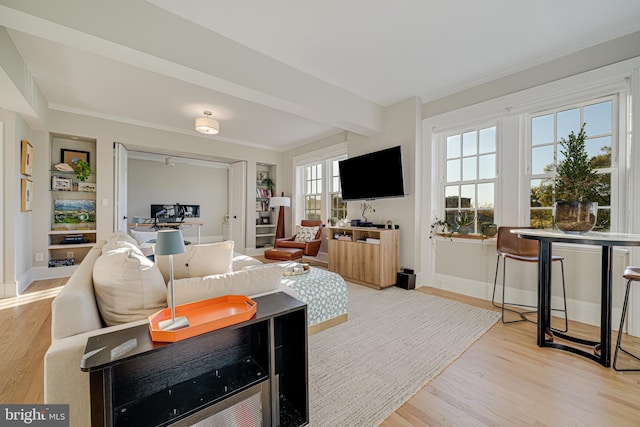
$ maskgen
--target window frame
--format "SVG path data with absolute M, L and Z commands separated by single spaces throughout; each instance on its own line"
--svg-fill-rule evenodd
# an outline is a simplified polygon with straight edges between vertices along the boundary
M 597 173 L 610 174 L 610 205 L 604 209 L 609 209 L 610 225 L 608 231 L 612 232 L 623 229 L 624 219 L 624 207 L 620 207 L 621 199 L 621 189 L 625 187 L 622 181 L 626 173 L 623 165 L 619 165 L 619 158 L 625 158 L 625 145 L 620 136 L 620 129 L 625 129 L 626 124 L 622 117 L 625 110 L 623 103 L 625 98 L 623 90 L 598 95 L 588 94 L 578 99 L 574 97 L 565 103 L 557 102 L 536 111 L 523 114 L 525 144 L 524 149 L 524 176 L 522 191 L 524 203 L 523 213 L 525 224 L 530 225 L 531 214 L 532 210 L 530 197 L 531 181 L 535 179 L 554 179 L 557 163 L 557 155 L 560 145 L 560 139 L 567 136 L 556 135 L 556 140 L 553 144 L 554 148 L 554 163 L 553 172 L 534 175 L 532 169 L 532 152 L 533 148 L 532 133 L 532 122 L 534 118 L 552 114 L 556 116 L 560 112 L 580 108 L 581 125 L 583 121 L 583 113 L 585 106 L 593 105 L 607 101 L 611 101 L 611 162 L 609 168 L 598 168 Z M 551 210 L 552 220 L 555 216 L 555 203 L 550 207 L 544 207 L 534 210 Z M 554 134 L 557 134 L 557 118 L 554 117 Z M 587 133 L 587 138 L 591 136 Z
M 336 193 L 331 191 L 331 187 L 330 182 L 333 178 L 333 167 L 332 163 L 337 160 L 342 160 L 347 158 L 347 149 L 346 142 L 320 150 L 308 153 L 302 156 L 293 159 L 294 183 L 293 223 L 299 225 L 301 220 L 305 219 L 305 206 L 306 194 L 305 187 L 306 183 L 305 176 L 305 169 L 310 166 L 318 164 L 322 165 L 322 181 L 321 200 L 320 218 L 323 224 L 327 224 L 331 214 L 331 195 Z
M 453 127 L 439 132 L 435 137 L 437 144 L 437 153 L 439 173 L 438 192 L 438 197 L 434 204 L 435 211 L 438 218 L 443 220 L 448 218 L 447 212 L 468 210 L 459 206 L 455 208 L 447 208 L 445 201 L 447 187 L 454 185 L 460 186 L 473 184 L 476 201 L 476 206 L 471 209 L 477 219 L 479 208 L 477 201 L 477 188 L 479 184 L 493 183 L 493 223 L 499 224 L 499 205 L 500 183 L 501 141 L 500 120 L 490 120 L 467 125 L 463 127 Z M 447 182 L 447 142 L 450 137 L 460 135 L 461 139 L 461 151 L 463 143 L 462 139 L 464 134 L 475 131 L 478 136 L 475 147 L 479 147 L 479 135 L 481 130 L 495 128 L 495 151 L 493 151 L 495 158 L 495 172 L 493 178 L 478 178 L 480 171 L 478 167 L 479 158 L 484 154 L 477 150 L 475 155 L 465 156 L 462 150 L 459 157 L 461 162 L 460 179 L 454 182 Z M 464 181 L 462 160 L 473 156 L 476 160 L 476 179 Z M 480 225 L 476 220 L 471 233 L 481 234 Z

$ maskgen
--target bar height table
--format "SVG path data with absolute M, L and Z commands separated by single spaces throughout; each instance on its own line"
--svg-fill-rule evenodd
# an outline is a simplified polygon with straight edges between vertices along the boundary
M 551 347 L 571 352 L 595 361 L 606 367 L 611 367 L 611 323 L 612 289 L 612 255 L 614 246 L 640 246 L 640 234 L 590 232 L 581 234 L 572 234 L 556 231 L 537 229 L 516 229 L 511 231 L 521 237 L 538 241 L 539 248 L 538 255 L 538 302 L 537 345 L 541 347 Z M 568 334 L 552 331 L 550 327 L 551 317 L 551 268 L 552 246 L 553 242 L 572 244 L 579 244 L 601 246 L 601 308 L 600 341 L 592 341 L 574 337 Z M 553 342 L 554 336 L 583 345 L 594 346 L 594 352 L 590 353 L 581 349 L 567 345 Z

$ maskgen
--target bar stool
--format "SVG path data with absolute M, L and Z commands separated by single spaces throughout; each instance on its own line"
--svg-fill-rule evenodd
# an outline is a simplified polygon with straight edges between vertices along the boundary
M 632 368 L 622 369 L 617 368 L 617 362 L 618 352 L 621 351 L 634 358 L 635 359 L 640 361 L 640 357 L 622 348 L 621 341 L 626 314 L 631 283 L 635 281 L 640 281 L 640 267 L 626 266 L 623 276 L 627 281 L 625 295 L 622 312 L 620 327 L 618 331 L 618 335 L 614 357 L 613 366 L 614 370 L 621 372 L 628 372 L 630 371 L 635 372 L 640 371 L 640 368 L 630 369 Z
M 510 231 L 514 229 L 531 228 L 529 227 L 520 227 L 500 226 L 498 229 L 496 247 L 498 255 L 493 290 L 492 303 L 495 307 L 501 308 L 502 316 L 502 323 L 507 324 L 525 321 L 529 321 L 535 323 L 527 318 L 526 314 L 537 313 L 537 306 L 533 306 L 522 304 L 505 302 L 505 293 L 506 259 L 518 261 L 538 263 L 538 245 L 536 241 L 519 237 Z M 564 307 L 563 309 L 551 309 L 554 311 L 560 311 L 564 312 L 565 327 L 564 330 L 553 328 L 552 329 L 559 332 L 568 332 L 568 322 L 563 257 L 557 256 L 552 256 L 552 262 L 560 262 L 562 271 L 562 284 Z M 502 292 L 502 302 L 496 303 L 495 298 L 500 260 L 503 259 Z M 516 320 L 506 321 L 504 315 L 506 310 L 518 315 L 522 318 Z M 518 307 L 536 309 L 529 311 L 520 311 L 504 307 L 507 305 Z

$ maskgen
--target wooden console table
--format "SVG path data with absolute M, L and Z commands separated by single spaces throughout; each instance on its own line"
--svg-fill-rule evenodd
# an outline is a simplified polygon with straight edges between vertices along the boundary
M 173 343 L 152 342 L 147 324 L 88 338 L 80 369 L 90 374 L 92 426 L 188 426 L 203 420 L 219 424 L 232 417 L 243 416 L 259 425 L 270 426 L 301 426 L 309 423 L 306 304 L 285 293 L 280 292 L 255 298 L 258 313 L 251 320 Z
M 399 229 L 368 228 L 364 227 L 327 227 L 329 262 L 329 270 L 337 273 L 350 281 L 378 289 L 394 286 L 399 268 Z

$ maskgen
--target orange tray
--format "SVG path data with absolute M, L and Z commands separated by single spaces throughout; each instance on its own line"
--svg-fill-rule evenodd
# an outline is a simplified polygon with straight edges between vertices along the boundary
M 158 323 L 164 320 L 171 319 L 171 308 L 167 308 L 149 316 L 149 327 L 152 341 L 175 342 L 211 331 L 219 329 L 251 319 L 256 314 L 257 303 L 245 296 L 239 295 L 229 295 L 196 302 L 177 306 L 175 306 L 175 317 L 186 316 L 190 326 L 175 330 L 162 330 L 158 328 Z

